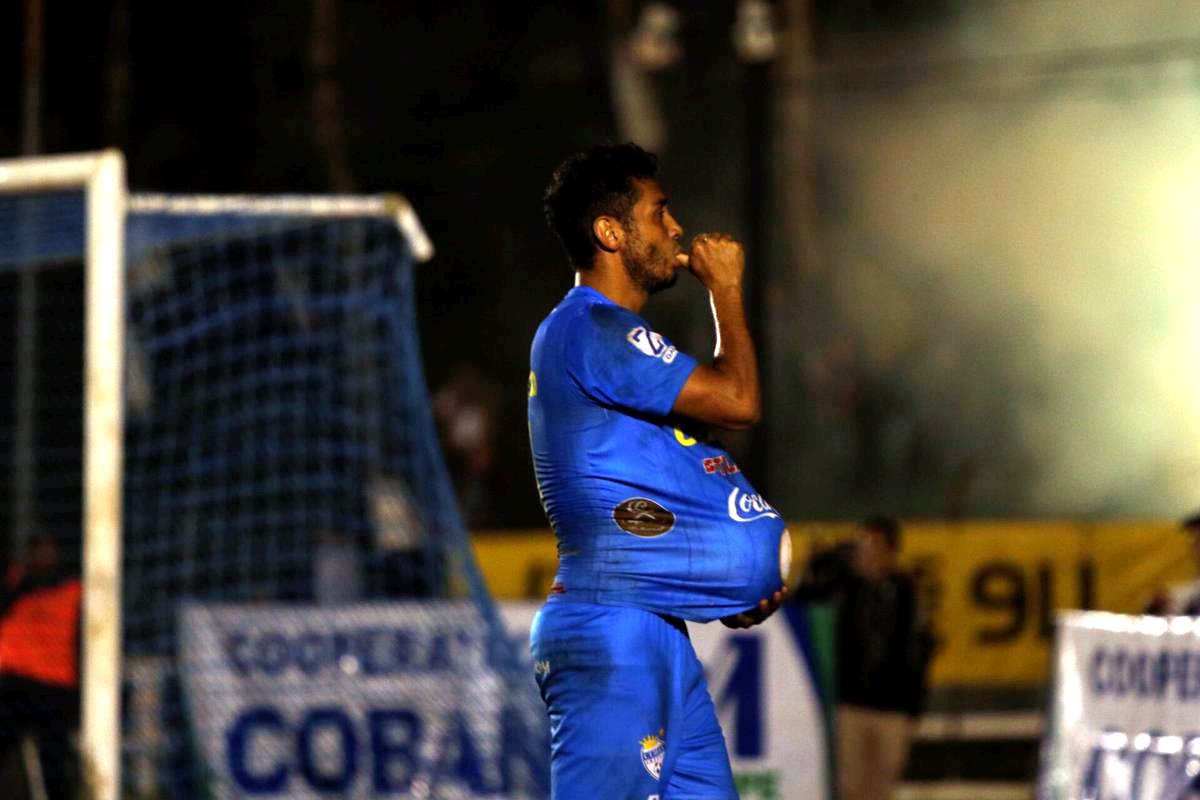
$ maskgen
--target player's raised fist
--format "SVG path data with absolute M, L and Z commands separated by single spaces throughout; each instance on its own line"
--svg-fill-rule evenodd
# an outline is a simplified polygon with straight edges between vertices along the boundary
M 741 244 L 731 236 L 717 233 L 703 233 L 693 239 L 687 267 L 701 282 L 709 290 L 725 286 L 740 286 L 744 269 L 744 253 Z

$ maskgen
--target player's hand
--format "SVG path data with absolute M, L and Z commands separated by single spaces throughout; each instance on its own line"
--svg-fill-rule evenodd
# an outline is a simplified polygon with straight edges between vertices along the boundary
M 690 254 L 678 256 L 680 265 L 685 267 L 694 274 L 707 289 L 712 290 L 728 286 L 741 287 L 745 263 L 743 248 L 737 240 L 725 234 L 705 233 L 697 236 L 693 239 Z
M 787 594 L 788 586 L 784 586 L 779 590 L 773 593 L 771 597 L 760 600 L 757 606 L 744 612 L 721 618 L 721 623 L 730 629 L 743 629 L 752 627 L 763 622 L 779 608 Z

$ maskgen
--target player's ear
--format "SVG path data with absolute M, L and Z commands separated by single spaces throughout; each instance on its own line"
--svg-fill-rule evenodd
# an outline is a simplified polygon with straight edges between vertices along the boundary
M 593 238 L 597 247 L 606 252 L 618 252 L 622 246 L 625 234 L 624 228 L 618 220 L 610 216 L 602 215 L 593 219 L 592 230 Z

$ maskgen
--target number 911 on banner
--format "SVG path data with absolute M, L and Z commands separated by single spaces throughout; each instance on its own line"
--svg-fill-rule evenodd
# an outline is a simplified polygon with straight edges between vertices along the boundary
M 1117 615 L 1097 612 L 1064 612 L 1058 619 L 1052 706 L 1039 786 L 1039 800 L 1189 800 L 1200 790 L 1200 619 Z

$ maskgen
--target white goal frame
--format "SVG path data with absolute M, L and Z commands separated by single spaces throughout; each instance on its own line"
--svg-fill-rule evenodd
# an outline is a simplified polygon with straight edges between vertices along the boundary
M 119 797 L 121 662 L 121 606 L 123 391 L 125 300 L 124 236 L 127 194 L 124 156 L 116 149 L 97 153 L 0 160 L 0 193 L 28 193 L 80 189 L 85 193 L 85 383 L 84 470 L 82 714 L 80 748 L 86 795 L 90 800 L 115 800 Z
M 0 160 L 0 194 L 29 194 L 39 192 L 81 190 L 85 196 L 85 376 L 83 583 L 83 650 L 81 662 L 82 713 L 80 751 L 87 800 L 117 800 L 121 795 L 122 616 L 121 611 L 126 269 L 125 264 L 126 213 L 379 217 L 391 219 L 405 237 L 417 262 L 429 261 L 434 249 L 411 205 L 401 196 L 197 195 L 130 194 L 127 188 L 123 153 L 110 149 L 103 152 Z

